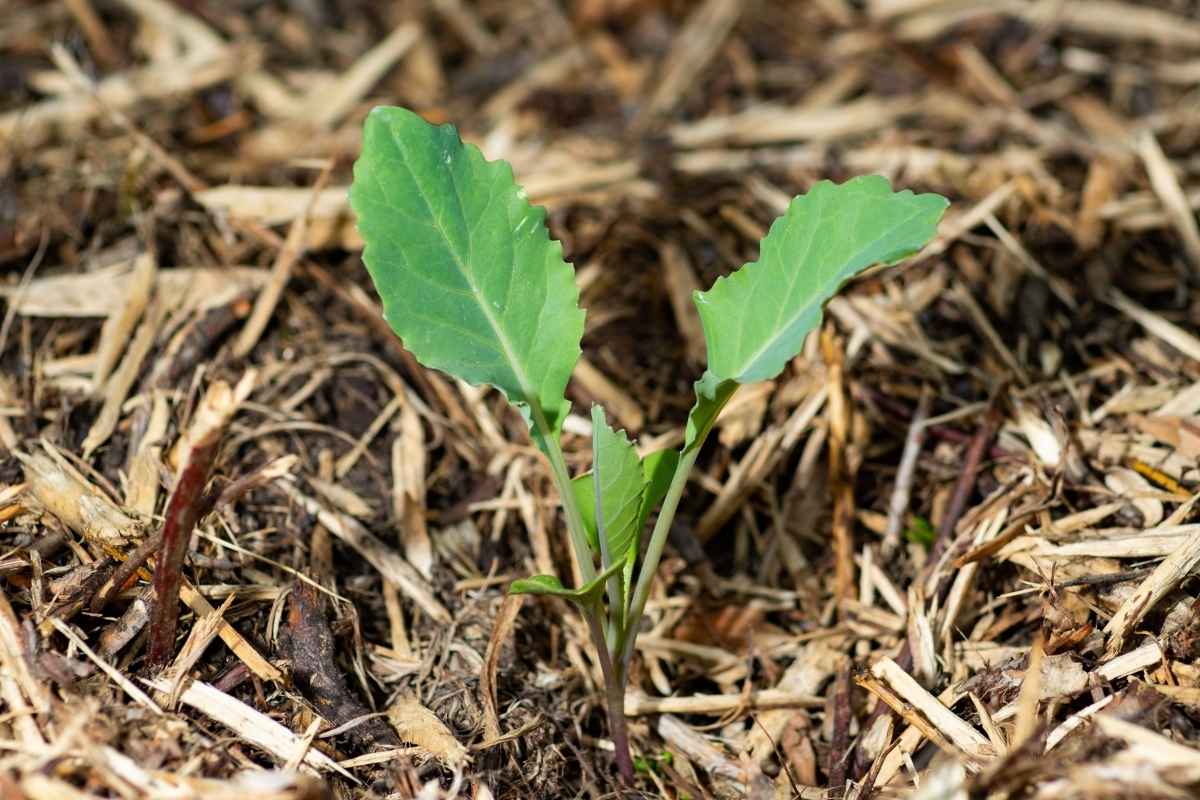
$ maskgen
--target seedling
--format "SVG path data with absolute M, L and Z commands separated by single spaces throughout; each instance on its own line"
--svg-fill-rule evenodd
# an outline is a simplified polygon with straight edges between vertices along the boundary
M 541 575 L 513 582 L 510 592 L 557 596 L 575 603 L 586 619 L 605 680 L 608 715 L 619 771 L 628 784 L 634 775 L 623 708 L 625 685 L 642 615 L 680 498 L 698 454 L 723 407 L 740 386 L 775 377 L 800 350 L 807 334 L 819 324 L 823 305 L 846 280 L 870 265 L 892 263 L 912 254 L 930 240 L 948 202 L 934 194 L 893 193 L 886 178 L 868 175 L 838 185 L 824 180 L 794 199 L 760 244 L 760 258 L 694 296 L 706 338 L 708 367 L 695 385 L 696 401 L 688 417 L 682 447 L 640 457 L 624 433 L 611 429 L 601 408 L 592 407 L 593 470 L 572 480 L 559 441 L 569 405 L 564 392 L 579 355 L 584 323 L 572 267 L 563 259 L 560 243 L 548 237 L 544 209 L 530 205 L 506 162 L 488 162 L 476 147 L 462 142 L 453 126 L 432 126 L 408 110 L 380 106 L 368 116 L 350 198 L 365 245 L 363 258 L 381 297 L 387 321 L 421 363 L 474 384 L 495 386 L 524 416 L 535 444 L 546 456 L 562 502 L 566 525 L 582 584 L 569 589 L 555 576 Z M 642 535 L 656 507 L 659 512 L 643 552 Z

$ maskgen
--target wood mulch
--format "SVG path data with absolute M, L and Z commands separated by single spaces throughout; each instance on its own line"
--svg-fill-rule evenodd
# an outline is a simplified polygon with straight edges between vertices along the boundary
M 825 325 L 778 380 L 742 390 L 699 463 L 650 604 L 628 701 L 640 783 L 624 795 L 675 798 L 1189 798 L 1200 785 L 1200 522 L 1193 522 L 1200 473 L 1200 4 L 1192 0 L 530 0 L 292 0 L 6 0 L 0 25 L 0 798 L 609 798 L 619 793 L 586 629 L 561 601 L 505 598 L 506 583 L 533 572 L 572 573 L 549 473 L 503 398 L 421 369 L 387 330 L 364 270 L 345 194 L 365 112 L 378 102 L 411 106 L 510 163 L 576 266 L 588 323 L 565 444 L 574 470 L 589 463 L 587 404 L 598 401 L 647 448 L 677 444 L 705 349 L 690 293 L 755 256 L 755 243 L 789 198 L 818 180 L 881 172 L 902 187 L 945 194 L 953 203 L 936 241 L 907 265 L 861 277 L 828 305 Z

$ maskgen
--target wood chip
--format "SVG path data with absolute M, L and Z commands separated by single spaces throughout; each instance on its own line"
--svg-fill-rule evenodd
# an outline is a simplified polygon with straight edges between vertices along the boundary
M 235 736 L 276 757 L 280 763 L 289 763 L 298 753 L 302 753 L 301 767 L 323 772 L 337 772 L 357 785 L 358 781 L 330 758 L 317 750 L 310 748 L 303 738 L 264 714 L 206 683 L 191 680 L 179 696 L 179 702 L 191 707 L 228 728 Z M 171 692 L 172 683 L 161 678 L 147 683 L 153 689 L 160 692 Z
M 1190 575 L 1200 562 L 1200 526 L 1190 526 L 1197 528 L 1178 545 L 1138 587 L 1133 594 L 1129 595 L 1104 628 L 1109 637 L 1106 657 L 1113 658 L 1120 652 L 1126 639 L 1141 621 L 1167 593 L 1174 590 L 1183 579 Z
M 411 743 L 452 769 L 460 770 L 468 765 L 470 758 L 465 747 L 455 739 L 443 722 L 414 697 L 401 697 L 388 708 L 387 715 L 389 721 L 403 741 Z

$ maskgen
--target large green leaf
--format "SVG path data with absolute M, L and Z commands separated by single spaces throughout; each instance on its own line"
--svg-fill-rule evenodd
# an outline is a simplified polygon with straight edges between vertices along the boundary
M 785 214 L 776 220 L 761 244 L 759 260 L 746 265 L 694 297 L 703 324 L 708 352 L 708 370 L 697 386 L 697 404 L 689 421 L 685 450 L 701 442 L 737 385 L 774 378 L 802 347 L 805 336 L 819 324 L 823 305 L 852 275 L 873 264 L 892 263 L 914 253 L 931 239 L 948 202 L 935 194 L 914 195 L 911 191 L 892 192 L 889 182 L 881 176 L 863 176 L 839 185 L 826 181 L 818 182 L 808 194 L 794 197 Z
M 547 236 L 544 208 L 530 206 L 506 162 L 488 162 L 476 147 L 462 142 L 452 125 L 434 127 L 409 110 L 379 106 L 365 120 L 363 152 L 355 164 L 350 198 L 365 245 L 363 258 L 382 299 L 388 322 L 419 361 L 472 383 L 496 386 L 524 412 L 538 446 L 547 451 L 546 438 L 557 437 L 569 406 L 563 393 L 579 354 L 584 320 L 571 267 L 563 259 L 560 244 Z

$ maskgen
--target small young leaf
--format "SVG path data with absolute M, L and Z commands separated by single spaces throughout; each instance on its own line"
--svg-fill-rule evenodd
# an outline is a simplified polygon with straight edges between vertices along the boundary
M 876 263 L 893 263 L 915 252 L 931 239 L 948 202 L 935 194 L 914 195 L 911 191 L 892 193 L 890 183 L 881 176 L 863 176 L 839 185 L 822 180 L 807 194 L 794 197 L 785 214 L 776 220 L 760 246 L 760 259 L 715 282 L 709 291 L 697 293 L 694 298 L 703 324 L 708 352 L 708 370 L 697 386 L 697 403 L 689 420 L 685 451 L 701 441 L 737 385 L 774 378 L 801 349 L 805 336 L 819 324 L 823 305 L 852 275 Z
M 635 528 L 643 490 L 643 472 L 635 450 L 624 431 L 615 431 L 607 424 L 603 410 L 598 406 L 593 406 L 592 416 L 593 428 L 593 501 L 598 512 L 596 516 L 597 529 L 604 534 L 604 544 L 608 549 L 610 561 L 621 560 L 630 550 L 631 544 L 636 548 L 637 533 Z
M 635 450 L 624 432 L 616 432 L 607 424 L 603 408 L 593 405 L 592 412 L 593 436 L 593 499 L 598 537 L 604 566 L 620 561 L 626 565 L 628 578 L 610 587 L 609 598 L 612 609 L 623 608 L 624 598 L 628 596 L 628 583 L 632 573 L 632 565 L 637 555 L 640 531 L 637 526 L 643 490 L 643 472 Z
M 599 599 L 605 588 L 606 581 L 624 567 L 624 560 L 615 563 L 584 585 L 574 590 L 565 588 L 557 577 L 549 575 L 539 575 L 513 581 L 509 587 L 509 594 L 551 595 L 567 599 L 585 608 L 594 605 Z
M 679 460 L 679 452 L 675 450 L 661 450 L 647 456 L 641 461 L 644 485 L 636 529 L 639 535 L 644 531 L 649 517 L 665 496 Z M 590 471 L 572 479 L 572 491 L 580 507 L 590 544 L 594 552 L 599 553 L 599 545 L 596 528 L 593 476 Z
M 592 472 L 588 471 L 571 479 L 571 491 L 580 510 L 590 548 L 593 553 L 599 556 L 600 549 L 597 531 L 595 511 L 595 493 Z
M 640 467 L 641 480 L 640 499 L 634 524 L 622 581 L 625 605 L 630 597 L 634 570 L 640 550 L 641 538 L 650 516 L 661 502 L 668 490 L 680 457 L 678 450 L 671 449 L 654 452 L 642 459 Z M 595 516 L 595 485 L 592 471 L 573 478 L 571 488 L 580 507 L 590 545 L 595 553 L 600 553 Z
M 366 119 L 362 154 L 356 162 L 350 198 L 365 245 L 363 258 L 382 299 L 388 322 L 419 361 L 472 383 L 494 385 L 526 415 L 535 442 L 546 452 L 546 440 L 559 434 L 569 406 L 563 393 L 579 354 L 584 321 L 571 268 L 563 259 L 560 244 L 547 236 L 544 208 L 530 206 L 505 162 L 488 162 L 477 148 L 463 143 L 452 125 L 434 127 L 409 110 L 379 106 Z
M 905 538 L 910 542 L 920 544 L 926 547 L 931 547 L 936 538 L 936 533 L 928 519 L 919 515 L 915 515 L 905 532 Z

